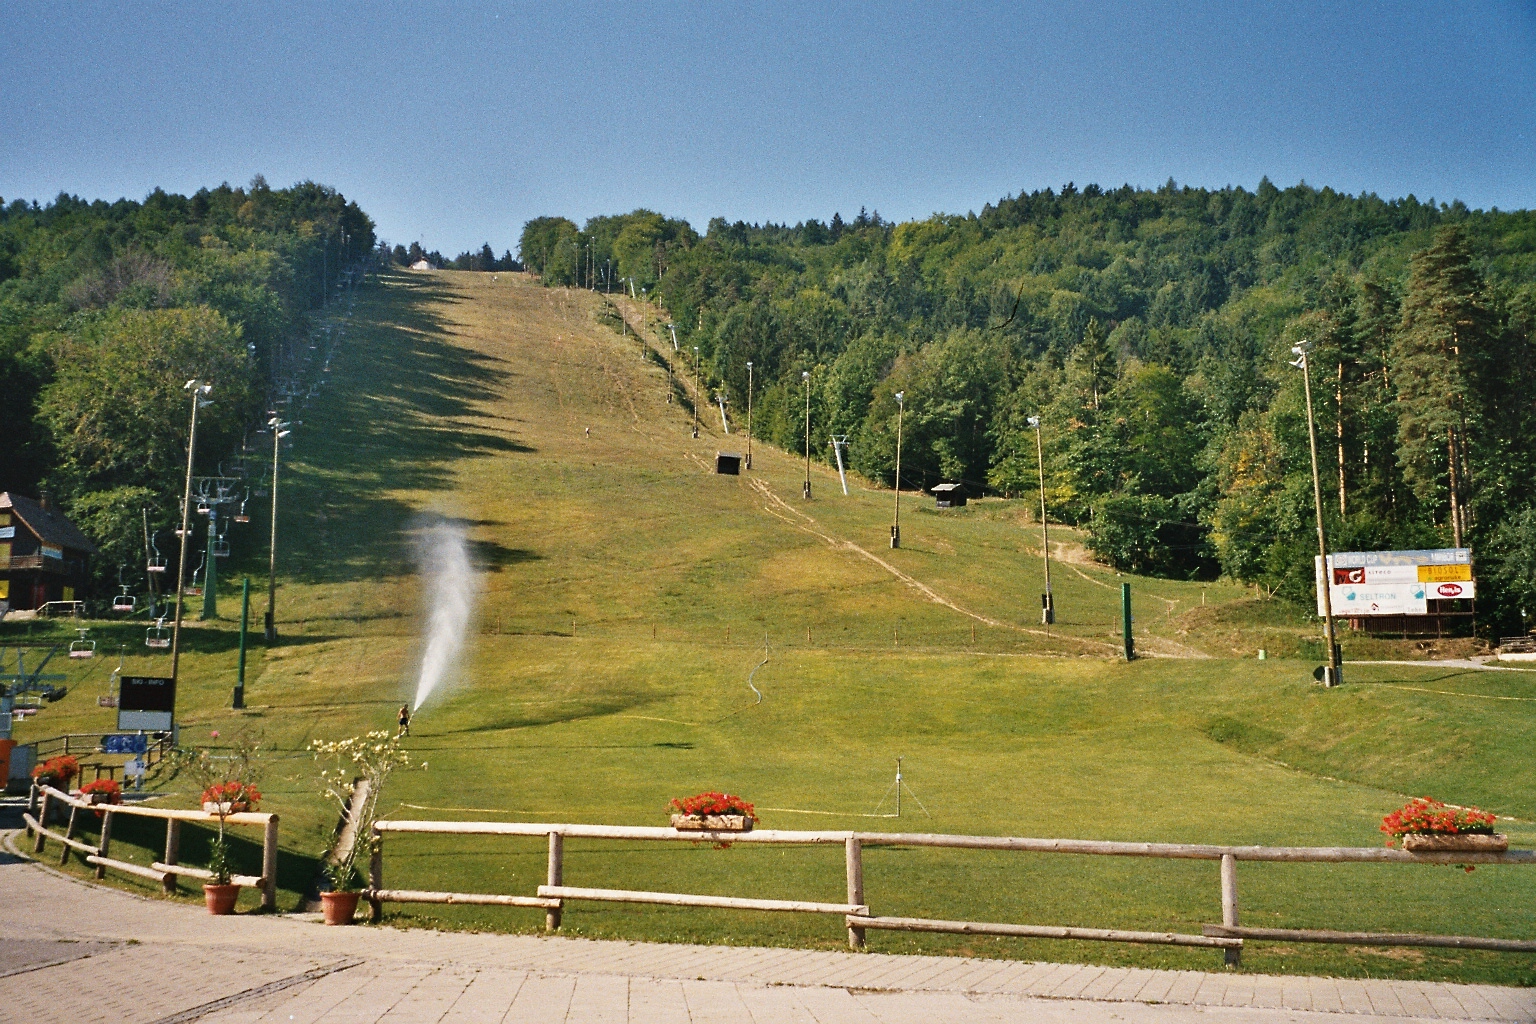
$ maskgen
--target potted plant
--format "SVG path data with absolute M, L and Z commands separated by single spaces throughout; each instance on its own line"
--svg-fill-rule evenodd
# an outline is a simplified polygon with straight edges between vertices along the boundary
M 1411 800 L 1403 807 L 1384 817 L 1380 830 L 1388 835 L 1387 845 L 1391 846 L 1395 838 L 1401 840 L 1404 849 L 1411 852 L 1502 852 L 1508 849 L 1508 837 L 1494 831 L 1496 816 L 1476 808 L 1452 807 L 1427 797 L 1419 797 Z
M 69 755 L 61 755 L 48 759 L 32 769 L 32 776 L 38 786 L 48 786 L 68 793 L 71 781 L 79 774 L 79 765 L 77 759 Z
M 677 831 L 719 831 L 742 832 L 750 831 L 758 819 L 751 804 L 736 796 L 719 792 L 705 792 L 691 797 L 671 800 L 670 806 L 674 812 L 671 816 L 671 826 Z
M 203 811 L 210 813 L 222 813 L 226 815 L 236 813 L 243 813 L 257 806 L 262 796 L 254 785 L 236 780 L 232 780 L 214 784 L 205 789 L 201 798 Z
M 213 877 L 204 885 L 205 901 L 209 914 L 224 915 L 233 913 L 241 886 L 232 881 L 233 868 L 227 836 L 227 817 L 231 814 L 255 809 L 261 796 L 254 783 L 258 770 L 259 741 L 242 732 L 236 735 L 228 752 L 216 755 L 206 748 L 175 749 L 160 764 L 160 773 L 171 780 L 185 773 L 200 786 L 202 809 L 217 817 L 218 827 L 210 851 L 208 869 Z M 219 739 L 219 733 L 214 731 L 210 738 Z
M 381 730 L 337 741 L 313 740 L 309 747 L 317 761 L 325 764 L 320 773 L 320 793 L 339 806 L 345 825 L 334 848 L 326 852 L 324 872 L 332 889 L 321 894 L 326 925 L 351 925 L 364 888 L 356 860 L 361 849 L 372 851 L 372 833 L 379 796 L 389 775 L 396 769 L 413 767 L 408 753 L 400 748 L 401 735 Z

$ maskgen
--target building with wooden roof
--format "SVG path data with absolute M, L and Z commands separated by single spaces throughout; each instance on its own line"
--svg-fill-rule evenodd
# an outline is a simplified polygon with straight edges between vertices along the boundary
M 97 548 L 69 519 L 53 508 L 46 494 L 39 501 L 10 492 L 0 492 L 0 600 L 13 610 L 39 609 L 48 602 L 82 600 L 89 578 L 89 559 L 98 552 Z

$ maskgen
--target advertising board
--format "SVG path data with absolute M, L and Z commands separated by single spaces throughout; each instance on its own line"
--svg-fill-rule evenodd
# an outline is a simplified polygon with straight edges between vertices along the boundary
M 160 677 L 124 676 L 120 678 L 117 724 L 118 731 L 169 731 L 173 726 L 175 699 L 175 679 Z
M 1476 598 L 1470 548 L 1335 553 L 1328 556 L 1329 595 L 1334 615 L 1342 617 L 1361 617 L 1385 615 L 1427 615 L 1429 600 L 1460 600 Z M 1321 558 L 1315 558 L 1318 615 L 1323 616 L 1322 586 L 1325 577 Z

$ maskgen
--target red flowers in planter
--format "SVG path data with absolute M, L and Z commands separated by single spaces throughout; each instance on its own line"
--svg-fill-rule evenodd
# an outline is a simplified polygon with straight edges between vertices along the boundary
M 82 795 L 104 794 L 110 803 L 122 803 L 122 790 L 120 785 L 116 780 L 108 778 L 95 780 L 82 786 L 80 791 Z
M 226 804 L 230 805 L 245 804 L 251 809 L 255 808 L 262 797 L 254 785 L 237 781 L 229 781 L 210 786 L 202 794 L 202 802 L 206 804 Z
M 1380 830 L 1388 835 L 1387 845 L 1392 847 L 1394 839 L 1413 834 L 1494 834 L 1495 815 L 1476 808 L 1447 807 L 1444 803 L 1425 797 L 1413 798 L 1403 807 L 1384 817 Z
M 679 813 L 693 817 L 700 817 L 712 815 L 739 815 L 749 819 L 755 823 L 758 819 L 754 812 L 753 805 L 736 796 L 719 792 L 707 792 L 681 799 L 673 799 L 670 803 L 670 807 Z
M 69 755 L 61 755 L 49 759 L 34 768 L 31 773 L 33 778 L 42 782 L 50 780 L 56 788 L 67 790 L 70 782 L 79 772 L 79 765 L 77 759 Z

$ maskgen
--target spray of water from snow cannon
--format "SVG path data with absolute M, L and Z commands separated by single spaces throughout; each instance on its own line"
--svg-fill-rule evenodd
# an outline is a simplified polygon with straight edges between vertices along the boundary
M 472 617 L 478 589 L 478 580 L 470 561 L 466 528 L 458 523 L 439 521 L 424 530 L 417 551 L 424 579 L 428 618 L 426 640 L 412 710 L 419 709 L 430 696 L 450 681 L 461 657 Z

